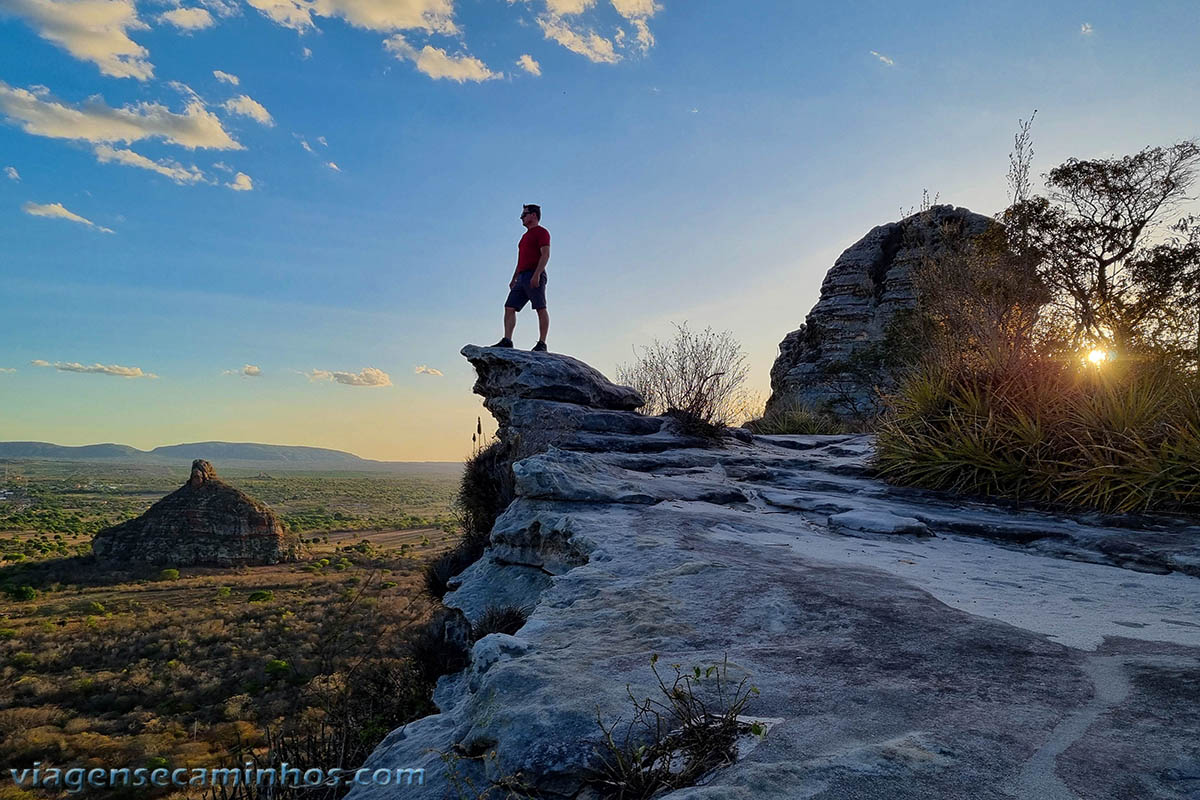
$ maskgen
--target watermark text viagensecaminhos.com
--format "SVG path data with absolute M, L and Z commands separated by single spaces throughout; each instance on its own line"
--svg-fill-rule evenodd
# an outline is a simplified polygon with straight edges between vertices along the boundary
M 173 768 L 126 767 L 96 768 L 43 766 L 41 762 L 34 762 L 31 768 L 8 769 L 13 783 L 22 788 L 53 788 L 75 793 L 91 788 L 143 787 L 194 787 L 247 785 L 303 787 L 371 785 L 396 786 L 423 785 L 425 770 L 418 768 L 371 768 L 344 769 L 339 767 L 302 769 L 283 762 L 277 767 L 258 767 L 248 761 L 242 768 L 186 767 Z

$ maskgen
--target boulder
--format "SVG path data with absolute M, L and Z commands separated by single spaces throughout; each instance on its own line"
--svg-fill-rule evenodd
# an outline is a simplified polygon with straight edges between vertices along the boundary
M 270 508 L 219 479 L 211 463 L 198 458 L 193 462 L 190 477 L 184 485 L 157 502 L 141 516 L 100 531 L 93 539 L 93 552 L 100 561 L 128 563 L 137 562 L 171 566 L 204 565 L 228 566 L 273 564 L 295 559 L 295 538 L 285 533 L 282 525 Z
M 536 353 L 510 348 L 482 347 L 467 344 L 460 352 L 475 367 L 478 378 L 472 390 L 485 398 L 484 404 L 496 417 L 502 428 L 507 427 L 514 412 L 514 405 L 520 401 L 538 400 L 582 406 L 590 409 L 631 411 L 645 405 L 645 400 L 632 388 L 614 384 L 592 367 L 572 357 L 560 354 Z M 568 409 L 560 412 L 566 414 L 579 410 Z
M 917 293 L 913 284 L 914 271 L 924 258 L 935 254 L 945 246 L 944 232 L 949 228 L 975 238 L 996 223 L 990 218 L 948 205 L 939 205 L 901 220 L 876 227 L 840 255 L 823 280 L 819 299 L 800 328 L 787 334 L 779 345 L 780 353 L 770 372 L 772 393 L 767 404 L 768 413 L 785 403 L 797 403 L 853 422 L 877 414 L 879 391 L 894 389 L 897 365 L 890 356 L 895 352 L 897 325 L 917 308 Z

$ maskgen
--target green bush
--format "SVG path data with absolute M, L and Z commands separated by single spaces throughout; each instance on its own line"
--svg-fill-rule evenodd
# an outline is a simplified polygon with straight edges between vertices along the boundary
M 13 639 L 17 637 L 18 633 L 17 629 L 7 628 L 0 628 L 0 641 L 5 641 Z
M 876 463 L 881 475 L 892 482 L 967 495 L 999 496 L 1022 501 L 1062 503 L 1110 512 L 1200 512 L 1200 406 L 1195 379 L 1161 361 L 1132 359 L 1084 367 L 1043 356 L 1027 355 L 1007 363 L 970 367 L 955 363 L 930 365 L 908 380 L 893 398 L 878 430 Z
M 286 660 L 278 659 L 270 659 L 265 666 L 265 671 L 267 675 L 273 678 L 279 678 L 284 677 L 290 673 L 291 669 L 289 664 Z
M 29 585 L 11 586 L 5 586 L 5 590 L 11 599 L 21 602 L 31 601 L 37 598 L 39 593 L 36 589 Z
M 269 602 L 273 600 L 274 596 L 272 591 L 268 590 L 256 590 L 249 595 L 248 602 L 252 603 Z
M 179 579 L 180 574 L 178 569 L 168 568 L 161 571 L 158 576 L 158 580 L 163 581 L 171 581 Z
M 227 586 L 222 586 L 217 589 L 217 597 L 227 597 L 231 595 L 232 591 L 231 587 Z
M 20 669 L 27 669 L 33 667 L 36 661 L 34 654 L 29 652 L 18 652 L 11 655 L 9 660 L 11 665 Z

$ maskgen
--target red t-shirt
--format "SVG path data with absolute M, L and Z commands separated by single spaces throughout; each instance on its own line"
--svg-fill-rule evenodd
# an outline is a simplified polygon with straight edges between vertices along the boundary
M 517 269 L 518 273 L 536 269 L 541 256 L 541 247 L 550 245 L 550 236 L 549 231 L 538 224 L 526 231 L 519 241 Z

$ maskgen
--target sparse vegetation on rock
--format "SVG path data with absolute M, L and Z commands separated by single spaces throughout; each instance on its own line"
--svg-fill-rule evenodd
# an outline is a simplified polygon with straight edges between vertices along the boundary
M 662 792 L 694 785 L 707 773 L 733 762 L 737 756 L 737 741 L 740 734 L 764 735 L 762 723 L 742 721 L 741 716 L 758 691 L 745 676 L 735 684 L 728 676 L 728 662 L 685 670 L 681 664 L 672 665 L 674 676 L 668 684 L 657 668 L 658 657 L 655 653 L 650 665 L 660 691 L 660 696 L 640 699 L 629 693 L 634 707 L 628 722 L 617 720 L 608 725 L 598 720 L 603 735 L 594 782 L 607 796 L 629 800 L 647 800 Z
M 715 332 L 710 328 L 694 333 L 686 322 L 675 325 L 676 333 L 670 341 L 654 340 L 651 344 L 635 350 L 635 360 L 617 367 L 616 376 L 618 382 L 629 385 L 646 399 L 643 413 L 655 415 L 674 409 L 705 424 L 723 426 L 745 419 L 748 405 L 743 386 L 747 373 L 746 356 L 730 331 Z
M 923 308 L 933 326 L 935 347 L 887 402 L 891 408 L 879 427 L 877 460 L 882 475 L 898 483 L 963 493 L 1075 505 L 1107 511 L 1199 512 L 1200 392 L 1195 366 L 1200 340 L 1196 292 L 1200 290 L 1200 217 L 1169 217 L 1188 191 L 1200 162 L 1200 147 L 1191 141 L 1111 160 L 1070 160 L 1048 174 L 1049 197 L 1028 196 L 1028 124 L 1017 136 L 1010 176 L 1015 203 L 1001 215 L 1005 224 L 969 246 L 949 247 L 927 261 L 918 283 L 930 299 Z

